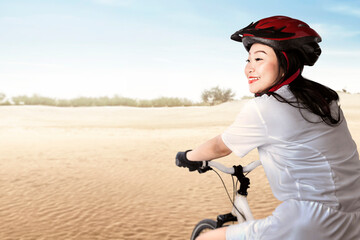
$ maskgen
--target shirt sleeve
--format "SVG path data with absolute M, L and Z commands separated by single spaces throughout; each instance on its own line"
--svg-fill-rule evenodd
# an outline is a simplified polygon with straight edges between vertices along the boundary
M 234 152 L 237 156 L 242 157 L 244 156 L 253 149 L 265 144 L 267 140 L 267 128 L 265 122 L 262 117 L 258 108 L 255 98 L 246 103 L 240 112 L 237 116 L 233 124 L 229 126 L 221 136 L 223 141 L 228 148 Z

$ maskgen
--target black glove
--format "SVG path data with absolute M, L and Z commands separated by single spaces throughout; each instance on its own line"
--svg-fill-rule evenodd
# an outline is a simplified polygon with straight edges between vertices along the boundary
M 202 166 L 202 161 L 191 161 L 187 159 L 186 154 L 188 152 L 192 150 L 188 150 L 184 152 L 178 152 L 176 156 L 176 162 L 175 162 L 178 167 L 185 167 L 189 168 L 189 171 L 194 171 L 200 169 Z

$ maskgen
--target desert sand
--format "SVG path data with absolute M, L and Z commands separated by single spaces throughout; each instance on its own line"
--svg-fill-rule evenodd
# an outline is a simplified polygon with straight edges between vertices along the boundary
M 195 147 L 204 141 L 221 133 L 234 119 L 239 110 L 246 100 L 242 100 L 211 107 L 150 108 L 113 107 L 62 108 L 39 106 L 4 106 L 0 108 L 0 239 L 189 239 L 193 226 L 203 218 L 215 218 L 218 214 L 229 213 L 231 206 L 220 180 L 215 173 L 198 174 L 175 166 L 174 159 L 177 152 Z M 248 199 L 256 218 L 263 218 L 270 214 L 280 202 L 273 197 L 262 167 L 249 174 L 251 181 Z M 341 104 L 354 140 L 360 147 L 360 95 L 341 94 Z M 220 161 L 229 166 L 240 163 L 245 164 L 257 159 L 257 152 L 253 151 L 241 160 L 232 154 Z M 231 189 L 231 177 L 222 174 L 227 186 Z

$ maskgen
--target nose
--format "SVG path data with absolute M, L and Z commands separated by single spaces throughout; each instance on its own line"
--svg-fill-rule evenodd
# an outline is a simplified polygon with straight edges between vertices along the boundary
M 254 68 L 250 62 L 246 64 L 245 71 L 246 74 L 253 73 L 254 72 Z

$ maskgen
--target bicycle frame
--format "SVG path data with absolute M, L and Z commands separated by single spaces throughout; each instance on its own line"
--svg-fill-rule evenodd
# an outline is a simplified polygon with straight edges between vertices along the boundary
M 230 222 L 234 222 L 236 221 L 240 223 L 246 221 L 254 219 L 247 201 L 247 189 L 251 181 L 243 174 L 251 171 L 261 164 L 260 160 L 257 160 L 244 167 L 240 165 L 229 168 L 225 166 L 218 162 L 212 161 L 204 161 L 202 167 L 198 171 L 199 173 L 203 173 L 209 170 L 212 170 L 212 167 L 217 169 L 225 173 L 230 174 L 237 177 L 240 183 L 240 186 L 233 203 L 233 208 L 231 212 L 227 214 L 217 216 L 217 221 L 210 219 L 204 219 L 199 222 L 194 228 L 190 238 L 192 240 L 194 240 L 205 231 L 212 230 L 218 228 L 223 227 L 225 223 Z
M 248 178 L 245 177 L 243 173 L 247 173 L 250 172 L 261 164 L 260 160 L 257 160 L 244 167 L 240 166 L 234 166 L 229 168 L 218 162 L 213 161 L 207 162 L 203 161 L 203 168 L 210 167 L 214 167 L 222 172 L 236 176 L 241 184 L 239 189 L 236 194 L 231 213 L 217 216 L 217 227 L 221 227 L 224 223 L 228 222 L 237 221 L 240 223 L 245 221 L 254 220 L 252 213 L 247 200 L 247 189 L 250 183 Z

